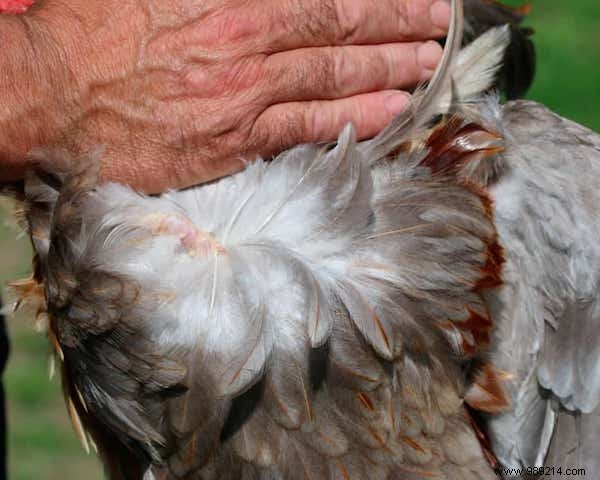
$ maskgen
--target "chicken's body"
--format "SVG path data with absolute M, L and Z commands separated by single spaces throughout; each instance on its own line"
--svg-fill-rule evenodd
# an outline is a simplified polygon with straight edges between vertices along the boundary
M 98 185 L 89 166 L 74 171 L 57 165 L 26 180 L 26 215 L 37 255 L 35 281 L 44 283 L 50 334 L 61 362 L 68 406 L 83 440 L 89 432 L 105 460 L 112 479 L 319 480 L 496 479 L 492 466 L 527 467 L 563 461 L 559 454 L 577 444 L 575 465 L 592 465 L 600 426 L 593 413 L 599 399 L 597 323 L 600 205 L 593 181 L 600 172 L 600 137 L 530 102 L 516 102 L 501 106 L 495 98 L 481 99 L 500 63 L 508 41 L 507 30 L 495 30 L 461 53 L 451 69 L 434 82 L 432 102 L 416 102 L 416 111 L 401 117 L 373 141 L 357 143 L 348 127 L 335 146 L 300 145 L 270 162 L 259 160 L 240 173 L 214 183 L 150 198 L 117 184 Z M 578 409 L 589 421 L 573 434 L 568 423 Z M 18 286 L 24 293 L 35 291 L 35 283 Z M 451 107 L 454 113 L 433 121 Z
M 496 367 L 511 373 L 515 377 L 509 382 L 514 408 L 506 414 L 489 418 L 491 440 L 501 461 L 510 467 L 548 465 L 548 472 L 568 469 L 598 472 L 600 457 L 600 250 L 598 243 L 600 236 L 600 135 L 554 114 L 542 106 L 531 102 L 514 102 L 505 106 L 502 111 L 507 148 L 498 162 L 499 175 L 488 188 L 495 203 L 495 221 L 506 256 L 503 278 L 504 286 L 492 296 L 490 304 L 496 327 L 491 361 Z

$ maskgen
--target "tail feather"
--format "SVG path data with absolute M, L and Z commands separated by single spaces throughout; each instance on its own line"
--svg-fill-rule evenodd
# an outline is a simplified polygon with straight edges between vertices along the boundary
M 401 145 L 413 138 L 418 138 L 417 132 L 434 120 L 437 115 L 448 113 L 454 106 L 462 106 L 480 99 L 482 95 L 494 85 L 498 71 L 502 64 L 504 53 L 510 41 L 510 31 L 508 26 L 492 29 L 458 53 L 459 37 L 453 37 L 461 30 L 460 21 L 451 30 L 452 39 L 456 38 L 456 42 L 446 48 L 445 58 L 440 65 L 437 75 L 425 92 L 416 94 L 411 109 L 397 117 L 383 132 L 372 140 L 361 145 L 366 151 L 373 164 L 384 158 Z
M 494 0 L 465 0 L 465 14 L 466 18 L 465 31 L 465 41 L 470 42 L 491 28 L 507 24 L 510 31 L 510 43 L 504 54 L 503 65 L 498 76 L 497 85 L 506 95 L 509 100 L 524 96 L 534 80 L 535 72 L 536 54 L 535 47 L 531 39 L 533 31 L 529 28 L 520 26 L 522 22 L 531 9 L 527 2 L 519 7 L 511 7 Z
M 463 0 L 452 0 L 452 14 L 446 46 L 441 60 L 432 79 L 425 90 L 418 90 L 413 96 L 411 107 L 400 114 L 390 125 L 371 141 L 364 142 L 362 146 L 374 163 L 383 158 L 390 152 L 405 142 L 410 134 L 430 120 L 433 112 L 437 110 L 435 106 L 441 92 L 450 85 L 451 69 L 454 60 L 461 46 L 463 31 Z

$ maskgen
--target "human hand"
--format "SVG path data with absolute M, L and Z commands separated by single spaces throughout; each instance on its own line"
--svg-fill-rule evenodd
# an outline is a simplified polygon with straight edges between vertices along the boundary
M 444 1 L 426 0 L 143 0 L 124 2 L 113 0 L 47 0 L 28 15 L 33 42 L 39 39 L 39 48 L 54 59 L 55 71 L 65 88 L 58 92 L 62 113 L 56 125 L 46 125 L 44 147 L 63 148 L 78 156 L 103 145 L 103 178 L 129 183 L 150 193 L 184 187 L 230 174 L 258 155 L 270 155 L 299 143 L 334 140 L 345 123 L 353 121 L 360 139 L 373 136 L 407 105 L 408 95 L 392 89 L 405 89 L 430 78 L 442 52 L 437 43 L 425 41 L 445 35 L 450 15 L 448 6 Z

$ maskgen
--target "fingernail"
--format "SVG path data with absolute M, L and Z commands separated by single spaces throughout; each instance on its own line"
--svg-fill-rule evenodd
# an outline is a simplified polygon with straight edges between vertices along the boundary
M 451 14 L 451 9 L 449 3 L 442 0 L 434 2 L 430 8 L 430 19 L 433 25 L 438 28 L 442 30 L 447 31 L 449 27 Z
M 410 99 L 410 95 L 404 92 L 396 92 L 390 94 L 385 100 L 385 106 L 388 111 L 391 115 L 396 115 L 405 110 Z
M 442 57 L 443 51 L 442 47 L 438 43 L 434 41 L 429 41 L 419 46 L 416 53 L 417 59 L 418 64 L 425 70 L 434 70 Z

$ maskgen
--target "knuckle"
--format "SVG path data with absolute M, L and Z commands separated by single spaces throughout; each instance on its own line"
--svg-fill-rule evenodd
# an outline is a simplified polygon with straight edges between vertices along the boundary
M 266 121 L 260 117 L 254 121 L 246 137 L 246 147 L 244 153 L 259 152 L 262 147 L 270 149 L 273 139 L 273 135 L 272 128 L 269 122 Z
M 400 2 L 403 4 L 398 7 L 398 27 L 405 35 L 414 37 L 416 33 L 420 30 L 425 18 L 429 18 L 424 15 L 423 8 L 424 2 Z
M 339 70 L 344 65 L 338 65 L 340 61 L 340 55 L 336 55 L 334 48 L 324 48 L 323 50 L 314 56 L 310 66 L 311 70 L 308 72 L 310 76 L 309 80 L 311 84 L 316 85 L 322 91 L 334 91 L 338 90 Z
M 380 87 L 389 86 L 394 86 L 398 84 L 397 80 L 401 75 L 401 71 L 406 68 L 407 62 L 403 59 L 405 58 L 399 59 L 394 50 L 390 48 L 391 49 L 384 49 L 380 54 L 377 60 L 373 59 L 371 62 L 370 69 L 378 74 L 381 81 Z
M 174 91 L 180 94 L 188 93 L 205 92 L 210 95 L 214 95 L 216 93 L 214 90 L 214 83 L 212 77 L 208 72 L 209 69 L 204 66 L 185 66 L 179 69 L 174 75 L 175 81 L 175 87 Z
M 252 138 L 251 143 L 254 151 L 264 154 L 276 154 L 293 145 L 307 141 L 306 118 L 305 109 L 295 108 L 284 109 L 278 106 L 277 110 L 268 111 L 256 122 L 252 131 Z
M 221 133 L 214 148 L 215 151 L 224 156 L 228 156 L 246 152 L 253 149 L 255 142 L 256 144 L 251 128 L 245 126 L 240 126 Z
M 319 108 L 319 103 L 315 102 L 311 102 L 305 107 L 303 119 L 305 136 L 308 141 L 313 141 L 313 142 L 326 140 L 329 132 L 335 120 L 332 110 L 327 108 Z
M 420 2 L 410 1 L 404 1 L 400 2 L 393 2 L 392 10 L 389 13 L 390 17 L 394 23 L 397 33 L 404 37 L 410 37 L 411 11 L 414 10 L 414 4 Z
M 244 123 L 234 130 L 231 130 L 224 140 L 233 151 L 244 154 L 255 154 L 261 151 L 266 146 L 271 144 L 275 135 L 273 131 L 273 122 L 269 121 L 269 109 L 264 110 L 260 109 L 249 115 Z
M 308 92 L 312 95 L 319 95 L 325 92 L 331 92 L 336 90 L 337 82 L 337 61 L 332 48 L 323 48 L 315 49 L 302 60 L 295 63 L 291 68 L 287 67 L 288 71 L 284 77 L 283 83 L 281 88 L 298 92 Z
M 263 62 L 259 55 L 226 62 L 220 65 L 191 65 L 181 69 L 178 74 L 179 89 L 182 95 L 190 94 L 197 97 L 213 99 L 239 94 L 253 89 L 261 81 L 263 74 Z
M 234 44 L 239 44 L 259 34 L 259 23 L 252 18 L 251 12 L 240 10 L 242 9 L 222 9 L 207 22 L 208 26 L 203 24 L 203 30 L 212 32 L 212 35 L 208 35 L 211 40 L 221 45 Z
M 396 55 L 393 47 L 382 46 L 373 47 L 368 53 L 364 51 L 360 58 L 359 67 L 355 67 L 354 71 L 349 73 L 349 82 L 356 82 L 356 77 L 369 78 L 370 91 L 378 90 L 394 83 L 396 79 L 395 71 L 399 69 L 405 68 L 404 59 Z
M 395 48 L 391 48 L 385 51 L 385 64 L 387 68 L 385 72 L 387 82 L 385 86 L 394 87 L 405 86 L 406 83 L 412 84 L 419 81 L 419 70 L 416 61 L 416 47 L 399 49 Z
M 333 84 L 332 87 L 337 92 L 344 92 L 349 90 L 356 81 L 357 77 L 363 75 L 358 61 L 345 53 L 340 53 L 333 56 L 333 62 L 332 60 L 333 70 L 331 76 Z
M 279 88 L 286 93 L 293 92 L 303 92 L 310 88 L 312 83 L 318 81 L 322 78 L 316 65 L 315 55 L 314 55 L 302 61 L 295 62 L 285 66 L 285 69 L 281 79 Z M 271 90 L 268 90 L 268 93 L 275 93 Z
M 340 35 L 340 22 L 338 14 L 338 0 L 323 0 L 316 2 L 307 2 L 297 1 L 291 2 L 290 8 L 294 9 L 297 20 L 297 24 L 305 36 L 316 39 L 329 44 L 337 40 Z
M 221 83 L 226 90 L 230 92 L 245 92 L 256 86 L 260 81 L 264 73 L 263 63 L 264 64 L 263 57 L 253 56 L 241 59 L 232 64 L 229 68 L 223 70 L 221 77 L 216 80 Z
M 353 109 L 353 118 L 349 118 L 344 122 L 346 123 L 351 121 L 357 131 L 365 128 L 366 122 L 367 117 L 364 105 L 357 101 L 355 106 Z
M 325 2 L 330 4 L 330 21 L 335 30 L 336 40 L 342 43 L 353 43 L 357 36 L 357 33 L 365 19 L 363 17 L 363 12 L 361 6 L 362 2 L 345 2 L 341 0 L 332 0 Z
M 273 131 L 275 133 L 271 137 L 271 144 L 275 152 L 280 152 L 292 145 L 296 143 L 302 143 L 307 141 L 308 132 L 307 127 L 309 126 L 306 120 L 306 114 L 305 109 L 289 110 L 283 117 L 280 125 L 275 127 Z

